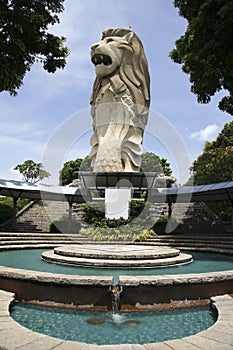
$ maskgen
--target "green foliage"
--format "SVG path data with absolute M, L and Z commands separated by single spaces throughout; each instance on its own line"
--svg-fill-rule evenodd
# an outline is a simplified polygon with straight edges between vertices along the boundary
M 227 124 L 226 123 L 223 129 L 218 136 L 215 141 L 209 142 L 205 145 L 203 153 L 194 162 L 192 168 L 194 183 L 195 185 L 208 184 L 229 181 L 233 180 L 233 122 L 231 122 Z M 221 202 L 217 203 L 206 203 L 221 219 L 225 220 L 230 219 L 230 212 L 231 210 L 229 202 Z
M 219 109 L 233 115 L 233 73 L 232 68 L 233 48 L 232 44 L 233 40 L 233 0 L 198 0 L 194 1 L 180 0 L 174 0 L 174 6 L 179 8 L 179 14 L 188 20 L 188 25 L 185 34 L 176 41 L 176 48 L 170 52 L 170 56 L 174 62 L 182 64 L 182 70 L 186 73 L 190 75 L 191 91 L 197 95 L 198 102 L 203 103 L 208 103 L 216 92 L 223 90 L 227 95 L 223 97 L 219 104 Z
M 80 223 L 74 220 L 73 219 L 70 226 L 69 219 L 67 216 L 64 216 L 64 217 L 58 220 L 53 221 L 50 225 L 50 232 L 53 233 L 66 233 L 71 232 L 75 234 L 79 232 L 81 225 Z
M 18 212 L 24 208 L 25 206 L 29 204 L 31 200 L 29 199 L 23 198 L 19 198 L 17 202 L 17 212 Z
M 83 209 L 84 213 L 83 218 L 86 223 L 96 226 L 98 226 L 98 223 L 105 219 L 105 206 L 104 202 L 91 202 L 90 206 L 88 203 L 81 204 L 81 206 Z
M 0 197 L 0 224 L 1 224 L 12 218 L 13 199 L 10 197 Z M 17 212 L 21 210 L 24 207 L 31 201 L 27 199 L 18 199 L 17 204 Z
M 59 181 L 60 185 L 66 185 L 71 184 L 73 180 L 78 178 L 78 173 L 76 173 L 80 170 L 85 171 L 91 171 L 93 170 L 91 166 L 91 157 L 87 155 L 84 159 L 78 158 L 75 160 L 71 160 L 64 163 L 63 167 L 60 171 Z
M 220 201 L 216 202 L 210 202 L 206 203 L 208 206 L 221 220 L 226 221 L 231 221 L 231 213 L 232 209 L 230 203 L 229 205 L 229 201 Z
M 170 165 L 165 158 L 161 158 L 157 155 L 152 152 L 144 152 L 142 156 L 141 170 L 145 172 L 154 172 L 159 173 L 157 174 L 163 173 L 167 176 L 169 176 L 172 174 L 172 170 L 170 169 Z
M 157 235 L 156 234 L 153 229 L 148 229 L 150 230 L 144 230 L 140 235 L 139 234 L 135 240 L 136 241 L 146 241 L 148 239 L 153 238 Z
M 203 184 L 207 184 L 220 182 L 229 181 L 233 180 L 233 122 L 231 122 L 227 124 L 226 123 L 223 129 L 218 136 L 215 141 L 206 144 L 203 152 L 197 159 L 193 164 L 192 169 L 194 180 L 195 185 Z
M 132 200 L 129 204 L 129 217 L 127 220 L 122 218 L 118 219 L 111 219 L 105 218 L 105 203 L 103 202 L 93 202 L 90 204 L 84 203 L 86 204 L 81 204 L 82 207 L 84 212 L 83 218 L 85 222 L 91 225 L 102 227 L 109 227 L 111 228 L 116 227 L 130 223 L 133 220 L 138 217 L 148 204 L 143 201 Z M 147 208 L 146 209 L 144 213 L 144 217 L 148 218 L 149 214 Z
M 169 219 L 168 216 L 163 215 L 165 216 L 160 216 L 156 222 L 154 223 L 153 227 L 153 231 L 154 231 L 158 234 L 163 234 L 165 233 L 165 229 L 167 225 Z
M 62 185 L 66 185 L 70 184 L 73 180 L 78 178 L 77 171 L 93 171 L 93 167 L 91 165 L 91 157 L 87 155 L 84 159 L 78 158 L 75 160 L 71 160 L 64 163 L 63 167 L 60 171 L 60 176 L 59 183 Z M 163 173 L 168 176 L 172 174 L 170 167 L 170 165 L 165 158 L 161 158 L 157 155 L 151 152 L 147 152 L 142 155 L 142 159 L 141 170 L 145 172 L 157 172 L 158 174 Z
M 205 152 L 197 158 L 197 160 L 193 163 L 193 167 L 194 179 L 195 184 L 207 184 L 220 182 L 229 181 L 233 179 L 233 146 L 226 147 L 219 147 L 215 149 L 211 149 Z
M 43 167 L 42 163 L 36 163 L 32 160 L 27 160 L 22 164 L 20 164 L 15 167 L 14 170 L 18 170 L 23 176 L 23 180 L 27 182 L 31 182 L 35 183 L 45 178 L 48 178 L 50 175 L 50 173 L 43 169 Z
M 155 226 L 158 225 L 167 225 L 168 221 L 168 216 L 160 216 L 162 217 L 158 217 L 160 218 L 156 221 Z
M 82 162 L 82 159 L 80 158 L 75 159 L 77 160 L 72 160 L 65 162 L 63 167 L 60 172 L 60 174 L 59 181 L 60 185 L 66 185 L 70 184 L 73 180 L 78 178 L 78 176 L 77 172 L 79 169 Z
M 12 217 L 12 213 L 13 201 L 11 197 L 4 197 L 0 198 L 0 224 L 4 223 Z
M 129 214 L 130 218 L 135 218 L 139 216 L 144 209 L 147 204 L 145 201 L 141 200 L 142 201 L 136 200 L 131 200 L 129 204 Z
M 149 222 L 147 217 L 144 219 L 138 218 L 130 222 L 125 222 L 120 226 L 115 226 L 111 227 L 102 225 L 96 227 L 90 226 L 86 228 L 81 228 L 80 233 L 86 235 L 92 239 L 97 240 L 106 240 L 110 241 L 115 240 L 138 240 L 141 235 L 148 230 L 144 228 L 147 227 Z M 114 221 L 117 223 L 124 219 L 120 219 Z M 112 222 L 115 220 L 111 220 Z
M 147 203 L 145 208 L 145 202 L 134 200 L 130 202 L 130 214 L 127 220 L 122 218 L 118 219 L 111 219 L 105 218 L 104 206 L 104 202 L 92 202 L 90 205 L 86 203 L 82 205 L 84 212 L 84 221 L 91 226 L 81 229 L 80 233 L 87 235 L 92 239 L 101 240 L 132 240 L 139 239 L 138 237 L 143 234 L 144 231 L 149 231 L 144 229 L 153 225 L 147 209 Z M 145 210 L 143 217 L 138 217 L 143 209 Z
M 16 90 L 22 85 L 24 77 L 27 71 L 30 71 L 32 65 L 35 61 L 39 61 L 43 64 L 43 68 L 48 72 L 53 73 L 59 68 L 64 68 L 66 62 L 65 60 L 69 52 L 68 48 L 64 46 L 65 38 L 56 36 L 48 32 L 48 27 L 59 22 L 57 14 L 64 10 L 63 6 L 64 0 L 0 0 L 0 91 L 7 91 L 12 95 L 17 95 Z

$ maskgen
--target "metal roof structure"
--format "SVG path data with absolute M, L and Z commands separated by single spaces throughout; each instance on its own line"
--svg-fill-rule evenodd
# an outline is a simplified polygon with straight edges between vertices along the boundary
M 223 182 L 214 184 L 193 186 L 186 186 L 167 188 L 153 188 L 149 190 L 148 197 L 151 201 L 156 202 L 163 202 L 170 203 L 178 201 L 181 202 L 199 202 L 218 201 L 229 200 L 233 206 L 233 181 L 229 181 L 227 182 Z
M 146 191 L 147 190 L 154 187 L 157 176 L 157 173 L 153 172 L 97 172 L 83 171 L 79 171 L 78 173 L 81 181 L 86 188 L 93 190 L 97 189 L 98 190 L 103 190 L 106 188 L 130 188 L 134 190 Z
M 82 172 L 82 178 L 84 181 L 84 188 L 61 186 L 55 186 L 43 184 L 39 184 L 24 182 L 13 180 L 6 180 L 0 179 L 0 196 L 10 196 L 14 198 L 26 198 L 34 200 L 39 200 L 64 201 L 82 203 L 91 200 L 91 195 L 89 190 L 108 187 L 131 187 L 135 189 L 148 190 L 148 199 L 154 202 L 164 202 L 169 203 L 177 201 L 182 202 L 200 202 L 229 200 L 233 205 L 233 181 L 219 183 L 206 185 L 173 187 L 169 188 L 157 188 L 153 187 L 155 179 L 154 173 L 145 173 L 145 175 L 134 173 L 120 173 L 123 175 L 119 177 L 119 173 L 94 173 Z
M 206 185 L 192 186 L 187 186 L 164 188 L 156 187 L 156 178 L 154 173 L 101 173 L 83 172 L 81 178 L 84 184 L 84 188 L 61 186 L 56 186 L 23 182 L 12 180 L 6 180 L 0 179 L 0 196 L 9 196 L 13 198 L 12 228 L 15 229 L 16 223 L 16 206 L 18 198 L 27 198 L 33 200 L 65 201 L 69 203 L 69 221 L 72 222 L 72 203 L 84 203 L 92 199 L 90 190 L 96 189 L 113 188 L 131 188 L 132 190 L 147 191 L 147 200 L 157 203 L 168 203 L 170 217 L 172 204 L 177 202 L 182 203 L 216 201 L 229 200 L 233 209 L 233 181 L 219 183 Z M 233 210 L 232 212 L 232 224 L 233 222 Z
M 9 196 L 15 199 L 22 198 L 27 198 L 33 200 L 41 200 L 62 201 L 66 201 L 70 203 L 82 203 L 92 199 L 89 190 L 84 188 L 69 187 L 63 186 L 54 186 L 50 185 L 33 183 L 17 181 L 13 180 L 8 180 L 0 179 L 0 196 Z

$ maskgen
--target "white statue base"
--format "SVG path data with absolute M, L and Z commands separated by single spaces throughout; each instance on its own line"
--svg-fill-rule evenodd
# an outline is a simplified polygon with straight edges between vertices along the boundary
M 105 191 L 105 217 L 111 219 L 117 219 L 121 218 L 128 219 L 129 211 L 129 202 L 131 199 L 131 189 L 114 189 L 106 188 Z

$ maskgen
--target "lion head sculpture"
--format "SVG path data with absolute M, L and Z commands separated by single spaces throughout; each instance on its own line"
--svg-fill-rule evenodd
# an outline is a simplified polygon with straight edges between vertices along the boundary
M 96 76 L 91 97 L 92 111 L 94 134 L 91 140 L 92 149 L 91 154 L 95 171 L 132 171 L 139 170 L 140 166 L 140 159 L 142 152 L 142 138 L 145 126 L 147 124 L 148 112 L 150 101 L 150 80 L 147 61 L 141 41 L 136 34 L 129 29 L 109 29 L 104 31 L 101 41 L 92 45 L 91 50 L 91 60 L 95 66 Z M 120 107 L 117 105 L 118 113 L 118 117 L 116 111 L 110 112 L 105 121 L 106 126 L 103 126 L 97 111 L 98 106 L 105 104 L 106 105 L 118 102 L 130 109 L 130 120 L 122 123 L 123 118 L 119 114 Z M 100 159 L 104 149 L 108 148 L 108 155 L 115 153 L 105 141 L 112 142 L 114 138 L 116 142 L 113 147 L 117 149 L 117 155 L 110 163 L 115 165 L 109 168 L 109 158 L 104 166 Z M 99 148 L 101 148 L 101 154 L 98 155 Z M 106 143 L 100 147 L 102 142 Z M 120 154 L 121 161 L 118 159 Z M 112 106 L 109 111 L 113 110 Z
M 141 41 L 135 33 L 128 29 L 109 29 L 103 32 L 102 40 L 91 47 L 91 59 L 96 67 L 96 74 L 97 76 L 93 88 L 93 93 L 91 99 L 91 103 L 94 104 L 101 85 L 101 80 L 105 77 L 110 75 L 119 74 L 119 80 L 118 82 L 119 86 L 124 85 L 128 87 L 134 99 L 134 103 L 139 106 L 146 106 L 148 109 L 150 102 L 150 79 L 147 61 Z

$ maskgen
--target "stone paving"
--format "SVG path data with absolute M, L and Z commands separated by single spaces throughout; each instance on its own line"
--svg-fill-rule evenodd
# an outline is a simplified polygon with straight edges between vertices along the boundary
M 42 257 L 45 261 L 71 264 L 75 264 L 85 266 L 121 267 L 147 267 L 166 266 L 192 262 L 192 255 L 181 253 L 178 249 L 167 247 L 160 247 L 145 245 L 121 244 L 96 244 L 76 244 L 57 247 L 50 251 L 42 253 Z
M 233 299 L 228 295 L 218 296 L 210 299 L 218 312 L 218 318 L 214 325 L 206 330 L 191 336 L 180 339 L 140 345 L 136 344 L 108 345 L 102 345 L 100 346 L 78 342 L 66 341 L 34 332 L 20 325 L 10 317 L 9 306 L 14 299 L 14 294 L 0 290 L 0 349 L 3 350 L 85 350 L 195 350 L 200 349 L 207 350 L 233 350 Z

